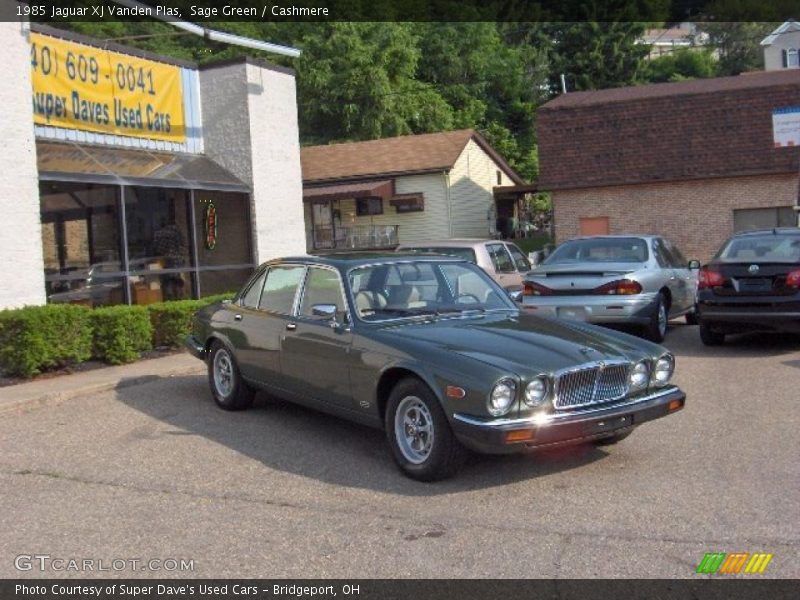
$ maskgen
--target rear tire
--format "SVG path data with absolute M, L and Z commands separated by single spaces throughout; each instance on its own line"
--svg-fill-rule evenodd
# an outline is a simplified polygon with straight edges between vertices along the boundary
M 215 341 L 212 345 L 209 353 L 208 366 L 208 373 L 209 383 L 214 400 L 220 408 L 230 411 L 236 411 L 249 408 L 253 402 L 255 393 L 243 380 L 232 352 L 221 342 Z
M 725 333 L 711 329 L 707 323 L 700 321 L 699 324 L 699 332 L 702 343 L 706 346 L 719 346 L 725 343 Z
M 654 342 L 659 343 L 663 342 L 666 334 L 668 319 L 668 310 L 663 293 L 659 293 L 657 297 L 656 306 L 648 324 L 645 327 L 644 333 L 646 338 Z
M 396 463 L 408 477 L 422 481 L 435 481 L 447 478 L 455 474 L 463 462 L 467 452 L 453 434 L 445 414 L 438 400 L 430 388 L 418 379 L 409 377 L 396 384 L 389 397 L 386 410 L 385 425 L 388 442 Z

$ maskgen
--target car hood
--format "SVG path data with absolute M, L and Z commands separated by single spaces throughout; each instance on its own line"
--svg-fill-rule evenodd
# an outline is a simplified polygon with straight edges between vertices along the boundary
M 472 358 L 527 377 L 544 372 L 551 372 L 588 362 L 611 359 L 635 361 L 664 352 L 663 348 L 635 337 L 589 324 L 546 318 L 521 313 L 513 317 L 488 316 L 469 318 L 446 318 L 432 322 L 408 324 L 391 327 L 392 335 L 426 344 L 434 345 L 444 350 Z

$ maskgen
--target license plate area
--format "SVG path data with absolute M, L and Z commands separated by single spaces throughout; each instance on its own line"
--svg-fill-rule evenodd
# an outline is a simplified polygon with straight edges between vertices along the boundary
M 741 278 L 736 281 L 737 285 L 736 287 L 738 292 L 742 293 L 763 292 L 769 292 L 772 288 L 772 280 L 769 278 Z
M 608 431 L 612 431 L 621 428 L 632 426 L 633 422 L 632 415 L 626 415 L 622 416 L 617 416 L 595 422 L 594 427 L 594 433 L 602 433 Z
M 586 312 L 584 308 L 580 307 L 558 307 L 557 310 L 557 317 L 560 318 L 569 320 L 584 321 L 586 320 Z

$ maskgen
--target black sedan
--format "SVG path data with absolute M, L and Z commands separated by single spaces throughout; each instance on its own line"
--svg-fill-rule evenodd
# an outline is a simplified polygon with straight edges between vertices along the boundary
M 697 309 L 701 339 L 705 345 L 718 345 L 723 343 L 727 334 L 762 330 L 773 331 L 800 332 L 800 228 L 779 228 L 771 230 L 739 232 L 727 240 L 712 261 L 700 270 L 698 282 L 698 302 Z
M 299 257 L 272 261 L 261 266 L 233 301 L 210 306 L 197 313 L 186 346 L 208 364 L 209 383 L 214 400 L 222 409 L 237 410 L 249 407 L 257 388 L 335 415 L 384 429 L 396 463 L 411 477 L 430 481 L 451 475 L 461 462 L 466 448 L 489 453 L 517 452 L 547 446 L 585 442 L 614 443 L 628 436 L 640 424 L 681 410 L 686 396 L 671 383 L 675 358 L 659 345 L 587 324 L 521 314 L 502 288 L 474 264 L 457 258 L 413 255 L 330 257 Z

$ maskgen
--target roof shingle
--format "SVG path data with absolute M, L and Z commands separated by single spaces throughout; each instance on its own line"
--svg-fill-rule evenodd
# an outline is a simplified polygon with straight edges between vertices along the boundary
M 521 179 L 474 129 L 465 129 L 445 132 L 404 136 L 367 141 L 314 146 L 301 148 L 301 163 L 304 183 L 317 183 L 376 177 L 385 177 L 428 172 L 447 171 L 452 168 L 470 139 L 474 139 L 498 164 L 512 179 L 521 183 Z

